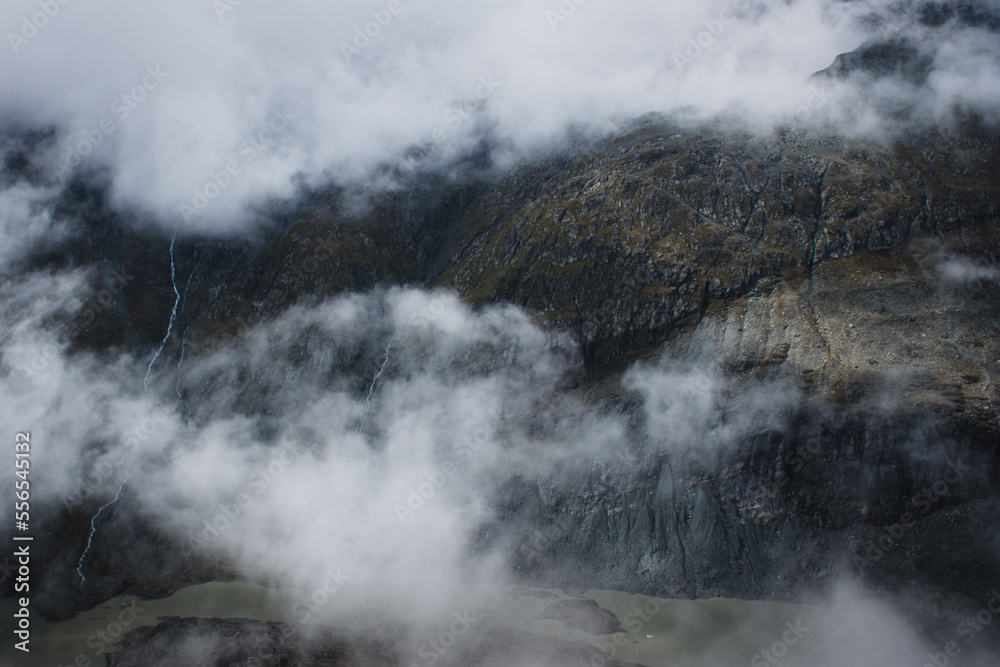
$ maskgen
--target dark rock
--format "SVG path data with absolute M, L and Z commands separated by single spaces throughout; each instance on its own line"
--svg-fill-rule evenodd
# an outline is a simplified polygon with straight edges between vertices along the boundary
M 600 606 L 596 601 L 587 599 L 575 599 L 573 600 L 561 600 L 548 606 L 536 619 L 549 619 L 558 620 L 571 629 L 578 629 L 593 635 L 606 635 L 625 631 L 616 615 Z
M 261 667 L 289 667 L 293 665 L 322 665 L 352 667 L 400 667 L 411 663 L 409 656 L 390 640 L 363 634 L 321 629 L 305 637 L 290 625 L 241 619 L 205 619 L 172 617 L 161 619 L 157 626 L 138 629 L 127 634 L 115 651 L 107 656 L 108 667 L 234 667 L 238 665 L 257 665 Z M 612 667 L 629 667 L 628 663 L 617 662 L 590 644 L 551 639 L 520 631 L 492 628 L 475 635 L 463 637 L 451 647 L 437 655 L 437 663 L 443 666 L 496 667 L 511 665 L 542 664 L 554 667 L 569 667 L 581 664 L 600 664 Z
M 891 77 L 919 86 L 925 83 L 933 65 L 933 58 L 906 41 L 886 41 L 869 43 L 851 52 L 839 55 L 831 66 L 820 73 L 833 77 L 843 79 L 855 74 L 864 74 L 876 79 Z
M 513 301 L 550 328 L 574 335 L 584 358 L 568 384 L 593 396 L 593 408 L 622 415 L 633 430 L 634 456 L 557 480 L 512 479 L 497 498 L 498 520 L 483 530 L 494 545 L 513 544 L 511 560 L 519 577 L 548 586 L 601 587 L 668 596 L 793 598 L 825 587 L 881 529 L 898 522 L 914 495 L 943 478 L 949 459 L 965 461 L 969 472 L 916 519 L 906 548 L 923 555 L 904 566 L 864 568 L 862 577 L 889 590 L 912 582 L 932 592 L 973 598 L 981 588 L 1000 585 L 977 536 L 997 532 L 999 376 L 1000 288 L 994 283 L 958 284 L 941 280 L 943 263 L 957 254 L 991 266 L 1000 262 L 997 134 L 972 120 L 954 134 L 908 138 L 890 146 L 781 130 L 763 137 L 651 115 L 617 137 L 514 170 L 489 184 L 430 182 L 434 198 L 422 190 L 385 195 L 363 213 L 351 212 L 337 192 L 317 194 L 256 243 L 178 242 L 180 275 L 194 275 L 181 325 L 204 350 L 237 345 L 246 327 L 300 305 L 373 284 L 427 284 L 454 289 L 475 305 Z M 51 596 L 45 612 L 57 617 L 124 592 L 158 596 L 191 582 L 231 576 L 223 564 L 205 563 L 187 548 L 174 548 L 125 503 L 109 512 L 88 561 L 93 583 L 77 596 L 74 574 L 94 500 L 60 509 L 47 527 L 49 556 L 36 576 Z M 83 188 L 64 195 L 88 222 L 88 243 L 76 251 L 52 249 L 45 262 L 100 266 L 103 274 L 134 276 L 101 307 L 101 324 L 80 325 L 73 336 L 79 350 L 144 350 L 161 336 L 173 301 L 164 240 L 108 214 L 100 193 Z M 660 447 L 667 434 L 649 432 L 640 402 L 622 387 L 621 374 L 633 361 L 661 356 L 717 366 L 725 380 L 721 408 L 734 407 L 771 381 L 797 391 L 793 407 L 742 431 L 733 446 L 709 461 Z M 388 332 L 371 332 L 379 346 L 340 350 L 321 370 L 361 390 L 381 360 Z M 281 412 L 264 391 L 246 380 L 240 388 L 240 410 Z M 870 54 L 874 69 L 904 67 L 905 48 Z M 305 337 L 287 356 L 308 360 L 316 346 Z M 467 363 L 497 364 L 494 348 Z
M 352 665 L 359 667 L 387 667 L 401 663 L 389 646 L 377 641 L 330 630 L 320 632 L 316 637 L 303 638 L 293 627 L 283 624 L 241 619 L 209 619 L 169 617 L 160 619 L 159 625 L 137 629 L 127 634 L 115 651 L 107 656 L 108 667 L 174 667 L 180 665 L 192 667 L 225 667 L 241 665 L 259 665 L 263 667 L 284 667 L 300 664 Z

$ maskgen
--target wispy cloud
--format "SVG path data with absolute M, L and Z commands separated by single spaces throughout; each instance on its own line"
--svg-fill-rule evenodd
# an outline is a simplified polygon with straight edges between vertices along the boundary
M 882 129 L 878 120 L 888 98 L 914 105 L 928 119 L 945 117 L 958 105 L 993 116 L 1000 100 L 1000 48 L 988 19 L 997 8 L 983 3 L 980 23 L 955 16 L 932 27 L 918 9 L 900 9 L 888 2 L 720 0 L 700 4 L 638 0 L 541 5 L 523 0 L 480 7 L 452 0 L 408 0 L 390 5 L 380 0 L 341 5 L 311 1 L 288 6 L 242 3 L 220 16 L 211 1 L 187 0 L 154 7 L 117 0 L 99 4 L 66 4 L 23 50 L 0 53 L 3 116 L 19 123 L 57 126 L 60 132 L 53 163 L 71 155 L 111 167 L 115 202 L 141 207 L 172 226 L 185 221 L 179 207 L 204 194 L 247 137 L 268 123 L 271 112 L 293 102 L 301 114 L 256 156 L 256 168 L 230 178 L 207 213 L 186 221 L 196 230 L 238 229 L 245 224 L 244 205 L 264 197 L 294 195 L 294 183 L 338 180 L 364 182 L 377 164 L 402 160 L 407 150 L 445 132 L 448 141 L 433 140 L 446 160 L 487 135 L 511 157 L 561 137 L 568 127 L 602 129 L 612 120 L 693 104 L 707 114 L 731 109 L 764 123 L 778 120 L 837 121 L 847 129 Z M 804 116 L 801 112 L 816 85 L 808 77 L 871 38 L 910 37 L 931 68 L 919 90 L 905 80 L 849 78 L 850 90 Z M 110 106 L 144 80 L 152 63 L 170 76 L 120 123 Z M 31 0 L 11 0 L 0 13 L 0 24 L 16 33 L 24 17 L 41 10 Z M 89 156 L 79 150 L 105 119 L 115 128 Z M 477 93 L 483 79 L 502 82 L 501 88 L 488 96 Z M 463 122 L 441 124 L 448 109 L 455 109 Z M 565 20 L 552 30 L 549 12 Z M 358 51 L 345 59 L 342 43 Z

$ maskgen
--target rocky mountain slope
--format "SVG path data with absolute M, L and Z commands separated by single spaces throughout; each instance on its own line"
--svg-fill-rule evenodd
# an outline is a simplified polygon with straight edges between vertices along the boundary
M 483 529 L 480 545 L 505 548 L 525 581 L 612 588 L 666 596 L 796 597 L 822 590 L 836 575 L 850 572 L 873 585 L 916 595 L 911 611 L 920 623 L 941 624 L 943 600 L 960 610 L 1000 583 L 996 564 L 1000 548 L 998 425 L 1000 419 L 997 264 L 1000 259 L 1000 147 L 997 135 L 971 121 L 957 133 L 912 137 L 887 145 L 784 130 L 763 137 L 651 115 L 618 135 L 491 178 L 447 182 L 423 177 L 357 211 L 339 191 L 318 192 L 254 241 L 190 240 L 179 234 L 174 256 L 185 299 L 177 327 L 191 346 L 215 350 L 238 344 L 246 328 L 284 312 L 292 304 L 313 304 L 344 292 L 402 283 L 454 290 L 471 304 L 515 303 L 550 330 L 569 332 L 579 346 L 582 362 L 569 387 L 587 393 L 595 409 L 624 414 L 642 435 L 628 457 L 597 461 L 588 475 L 566 479 L 511 479 L 496 502 L 499 519 Z M 63 196 L 71 209 L 90 202 L 88 244 L 56 249 L 32 261 L 97 266 L 89 319 L 74 324 L 76 350 L 146 349 L 161 338 L 174 295 L 166 239 L 111 216 L 96 192 L 82 187 Z M 661 356 L 716 368 L 734 402 L 767 385 L 797 396 L 786 401 L 775 388 L 773 414 L 723 455 L 709 460 L 665 454 L 640 400 L 621 380 L 631 362 Z M 49 613 L 59 617 L 121 592 L 160 596 L 187 582 L 230 576 L 225 563 L 206 563 L 184 548 L 168 549 L 154 527 L 124 510 L 93 546 L 94 587 L 75 600 L 56 592 L 71 576 L 94 500 L 64 509 L 52 526 Z M 362 379 L 382 352 L 363 348 L 339 370 Z M 122 544 L 161 545 L 149 559 L 132 558 Z M 165 354 L 180 353 L 176 337 Z

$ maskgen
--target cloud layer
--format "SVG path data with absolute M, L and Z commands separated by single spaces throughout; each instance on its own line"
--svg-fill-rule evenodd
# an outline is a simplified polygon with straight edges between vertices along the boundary
M 677 2 L 511 2 L 487 7 L 450 0 L 376 0 L 340 5 L 179 0 L 159 5 L 10 0 L 0 14 L 8 45 L 0 58 L 2 131 L 55 127 L 56 135 L 32 156 L 43 169 L 35 184 L 4 182 L 0 197 L 0 263 L 14 261 L 36 242 L 64 234 L 45 205 L 71 174 L 107 170 L 115 205 L 137 209 L 166 227 L 218 233 L 246 228 L 248 205 L 332 180 L 382 188 L 378 165 L 416 166 L 449 160 L 488 139 L 499 162 L 515 160 L 558 141 L 570 130 L 601 134 L 642 113 L 693 105 L 706 114 L 741 110 L 749 123 L 808 122 L 879 133 L 901 108 L 920 120 L 947 120 L 957 107 L 992 115 L 1000 100 L 1000 46 L 989 18 L 998 3 L 982 3 L 974 16 L 923 5 L 818 0 Z M 311 590 L 332 571 L 347 576 L 336 605 L 388 605 L 401 614 L 449 610 L 474 581 L 503 581 L 507 564 L 491 553 L 469 558 L 478 529 L 492 518 L 496 487 L 511 476 L 569 478 L 611 459 L 626 461 L 638 445 L 686 456 L 715 456 L 756 428 L 777 428 L 775 405 L 797 400 L 785 387 L 759 387 L 725 404 L 727 421 L 716 419 L 727 394 L 714 367 L 634 366 L 624 384 L 641 398 L 644 423 L 638 434 L 619 416 L 598 413 L 571 387 L 579 353 L 569 341 L 547 335 L 515 308 L 494 308 L 475 313 L 451 295 L 407 290 L 348 296 L 256 326 L 234 349 L 190 346 L 182 363 L 175 336 L 143 391 L 149 358 L 69 355 L 60 330 L 87 297 L 87 273 L 4 275 L 0 289 L 0 422 L 37 433 L 38 500 L 51 506 L 86 493 L 108 500 L 128 478 L 128 501 L 179 541 L 229 561 L 251 577 Z M 875 39 L 903 40 L 931 63 L 918 82 L 880 66 L 826 79 L 809 78 L 843 53 Z M 850 602 L 865 611 L 872 661 L 889 665 L 898 643 L 916 646 L 907 628 L 879 603 Z M 995 280 L 995 272 L 958 258 L 944 267 L 946 281 Z M 431 147 L 429 162 L 404 159 L 414 146 Z
M 706 3 L 590 0 L 514 1 L 484 6 L 449 0 L 374 0 L 338 5 L 314 1 L 279 6 L 266 3 L 194 0 L 147 6 L 115 0 L 101 5 L 11 0 L 0 13 L 8 42 L 0 52 L 0 83 L 6 92 L 0 110 L 8 123 L 60 128 L 50 165 L 104 165 L 112 170 L 114 200 L 155 213 L 168 227 L 187 223 L 196 230 L 239 229 L 250 201 L 294 195 L 296 185 L 336 180 L 369 183 L 375 165 L 398 162 L 409 148 L 425 144 L 446 160 L 489 136 L 499 159 L 513 159 L 562 136 L 571 127 L 601 132 L 640 114 L 693 105 L 705 113 L 736 110 L 750 120 L 842 121 L 847 129 L 882 130 L 882 114 L 904 100 L 929 119 L 946 117 L 958 105 L 992 114 L 1000 98 L 1000 47 L 989 18 L 997 14 L 995 1 L 934 14 L 923 3 L 721 0 Z M 932 62 L 930 74 L 919 88 L 899 77 L 880 77 L 873 85 L 819 84 L 808 77 L 872 38 L 905 38 Z
M 490 603 L 511 574 L 502 553 L 477 548 L 477 532 L 497 516 L 496 495 L 506 479 L 581 478 L 613 459 L 624 465 L 641 449 L 707 462 L 760 428 L 781 428 L 781 405 L 796 401 L 794 393 L 770 384 L 734 393 L 713 367 L 683 367 L 669 361 L 636 365 L 624 383 L 642 401 L 643 424 L 629 426 L 622 415 L 598 411 L 571 387 L 579 353 L 567 339 L 540 331 L 523 312 L 506 306 L 474 312 L 450 294 L 404 290 L 345 296 L 308 309 L 298 308 L 248 331 L 241 345 L 218 350 L 213 341 L 189 341 L 182 366 L 175 340 L 153 368 L 148 392 L 142 391 L 148 361 L 126 355 L 111 359 L 67 354 L 60 338 L 61 323 L 79 309 L 86 275 L 72 272 L 8 285 L 0 295 L 1 421 L 32 431 L 34 504 L 48 512 L 86 493 L 106 502 L 125 479 L 128 488 L 108 517 L 140 513 L 181 545 L 233 566 L 247 577 L 284 589 L 279 603 L 304 627 L 348 618 L 426 622 L 431 629 L 455 610 Z M 889 605 L 849 585 L 837 588 L 815 637 L 789 655 L 789 664 L 841 664 L 845 642 L 859 659 L 886 665 L 918 664 L 927 647 Z M 781 636 L 741 638 L 726 651 L 772 650 Z M 96 562 L 83 560 L 82 573 L 95 577 Z M 107 517 L 97 530 L 111 530 Z

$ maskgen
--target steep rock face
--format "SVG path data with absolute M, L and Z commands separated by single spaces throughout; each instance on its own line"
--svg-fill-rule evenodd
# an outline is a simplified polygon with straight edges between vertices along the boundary
M 747 293 L 759 280 L 798 268 L 809 274 L 820 263 L 861 250 L 886 251 L 917 234 L 937 235 L 948 246 L 995 260 L 1000 245 L 991 227 L 997 215 L 996 146 L 975 147 L 979 154 L 973 162 L 958 153 L 962 146 L 924 143 L 923 155 L 903 147 L 890 150 L 846 141 L 779 135 L 765 140 L 684 127 L 653 119 L 640 129 L 591 152 L 554 174 L 519 173 L 495 185 L 469 210 L 450 253 L 451 265 L 435 283 L 453 287 L 474 302 L 509 300 L 543 314 L 544 320 L 577 333 L 589 364 L 599 365 L 661 343 L 687 318 L 702 316 L 713 300 L 731 300 Z
M 81 317 L 70 326 L 74 350 L 137 350 L 160 344 L 175 300 L 178 305 L 177 328 L 212 347 L 234 342 L 247 328 L 278 315 L 293 304 L 314 304 L 344 292 L 364 292 L 378 285 L 422 284 L 441 260 L 463 211 L 483 186 L 473 178 L 455 184 L 440 176 L 418 175 L 407 180 L 405 188 L 364 203 L 352 200 L 350 194 L 334 188 L 308 195 L 304 204 L 292 203 L 269 212 L 254 236 L 247 238 L 191 238 L 183 228 L 165 236 L 160 229 L 110 210 L 100 183 L 73 182 L 54 207 L 57 219 L 73 220 L 77 234 L 26 260 L 32 268 L 88 267 L 93 294 L 83 305 Z
M 683 597 L 791 598 L 824 590 L 837 573 L 865 579 L 878 588 L 895 591 L 913 584 L 939 596 L 975 598 L 1000 582 L 995 566 L 1000 534 L 1000 513 L 995 502 L 996 452 L 962 432 L 929 426 L 915 415 L 878 418 L 869 415 L 827 425 L 816 411 L 795 414 L 796 429 L 759 433 L 712 465 L 681 463 L 667 452 L 649 453 L 640 460 L 607 463 L 587 478 L 561 485 L 546 479 L 512 486 L 504 497 L 505 513 L 493 531 L 510 537 L 516 570 L 533 580 L 559 575 L 561 585 L 589 585 Z
M 249 326 L 279 314 L 293 304 L 316 304 L 331 296 L 351 291 L 364 292 L 378 285 L 422 284 L 438 262 L 442 249 L 447 246 L 456 221 L 480 187 L 476 182 L 461 184 L 447 183 L 438 177 L 411 183 L 407 192 L 390 194 L 368 203 L 364 210 L 354 211 L 342 192 L 328 192 L 315 196 L 280 238 L 263 248 L 243 271 L 232 276 L 204 314 L 193 333 L 204 338 L 236 334 Z
M 866 44 L 854 51 L 839 55 L 831 66 L 822 72 L 822 74 L 842 79 L 852 75 L 862 74 L 877 79 L 891 77 L 900 79 L 916 86 L 924 85 L 933 66 L 933 58 L 908 42 L 901 40 L 890 40 L 885 42 L 879 42 Z
M 513 301 L 538 314 L 539 320 L 577 333 L 597 396 L 617 397 L 626 413 L 633 409 L 615 371 L 635 357 L 663 356 L 717 366 L 736 391 L 762 381 L 793 388 L 800 398 L 794 411 L 708 463 L 645 446 L 634 459 L 601 466 L 587 479 L 561 485 L 544 480 L 514 484 L 500 502 L 507 512 L 496 531 L 511 530 L 521 572 L 565 571 L 568 582 L 683 596 L 791 596 L 822 588 L 839 572 L 849 572 L 883 588 L 924 587 L 919 607 L 935 596 L 963 596 L 970 601 L 999 581 L 994 564 L 1000 549 L 1000 514 L 996 506 L 1000 396 L 993 380 L 1000 371 L 1000 290 L 980 264 L 997 262 L 997 147 L 987 140 L 949 146 L 939 139 L 882 149 L 844 141 L 782 136 L 760 141 L 651 123 L 551 173 L 526 172 L 497 183 L 469 211 L 438 284 L 454 287 L 475 302 Z M 538 543 L 525 523 L 550 536 Z M 775 394 L 775 411 L 788 406 Z
M 664 450 L 647 428 L 628 457 L 596 462 L 591 471 L 569 479 L 514 479 L 497 502 L 501 519 L 484 530 L 484 541 L 510 547 L 518 571 L 528 579 L 683 596 L 791 597 L 820 588 L 847 567 L 888 588 L 914 583 L 934 594 L 976 600 L 981 585 L 996 585 L 997 479 L 998 289 L 987 267 L 1000 259 L 996 138 L 971 126 L 961 139 L 926 138 L 891 147 L 784 133 L 761 139 L 652 118 L 609 142 L 515 171 L 486 187 L 475 183 L 389 195 L 356 216 L 334 194 L 315 197 L 272 240 L 259 244 L 177 243 L 175 275 L 192 277 L 178 328 L 206 347 L 225 346 L 246 327 L 301 304 L 377 284 L 424 284 L 455 289 L 473 303 L 515 302 L 534 313 L 541 324 L 573 333 L 582 347 L 593 404 L 623 413 L 642 431 L 643 406 L 622 384 L 620 373 L 632 360 L 660 355 L 716 367 L 735 397 L 774 384 L 794 393 L 795 401 L 774 400 L 777 417 L 746 433 L 739 446 L 703 460 Z M 174 298 L 166 242 L 118 232 L 97 236 L 80 262 L 100 257 L 105 274 L 135 276 L 102 307 L 101 330 L 77 332 L 80 346 L 142 348 L 160 341 Z M 202 564 L 184 549 L 159 562 L 121 562 L 114 545 L 146 539 L 146 523 L 123 510 L 89 555 L 100 585 L 75 602 L 53 600 L 53 615 L 123 591 L 158 596 L 188 582 L 226 575 L 225 564 Z M 360 379 L 383 355 L 381 344 L 338 361 L 337 372 Z M 878 540 L 908 511 L 915 521 L 884 550 Z M 66 584 L 79 549 L 68 548 L 62 562 Z M 249 397 L 246 405 L 259 407 L 267 396 Z M 177 354 L 175 336 L 164 354 Z M 955 482 L 950 464 L 963 468 Z

